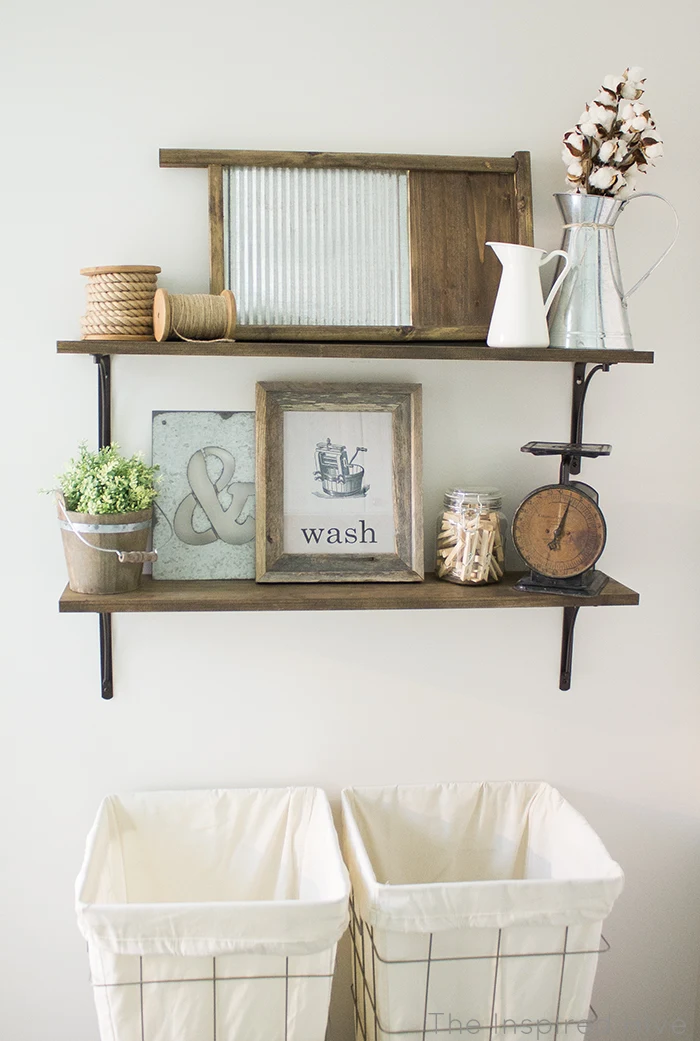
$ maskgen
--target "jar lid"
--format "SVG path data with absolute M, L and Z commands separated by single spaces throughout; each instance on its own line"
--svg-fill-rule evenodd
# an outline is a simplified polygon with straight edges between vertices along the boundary
M 502 502 L 502 495 L 500 489 L 493 487 L 480 487 L 472 488 L 467 487 L 463 488 L 456 488 L 446 491 L 444 498 L 444 505 L 453 509 L 457 509 L 464 506 L 488 509 L 500 509 Z

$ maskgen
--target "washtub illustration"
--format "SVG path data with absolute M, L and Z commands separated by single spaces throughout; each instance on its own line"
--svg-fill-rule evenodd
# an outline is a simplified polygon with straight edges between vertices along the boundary
M 365 496 L 370 486 L 364 486 L 365 468 L 354 461 L 358 453 L 368 451 L 365 447 L 357 447 L 351 459 L 349 459 L 346 445 L 333 444 L 329 438 L 324 442 L 318 442 L 316 446 L 314 479 L 321 482 L 323 492 L 326 496 L 336 498 Z

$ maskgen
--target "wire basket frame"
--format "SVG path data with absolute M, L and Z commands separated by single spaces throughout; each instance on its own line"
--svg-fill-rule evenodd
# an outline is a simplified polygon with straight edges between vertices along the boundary
M 234 1035 L 217 1023 L 217 1007 L 219 1002 L 217 986 L 223 983 L 236 982 L 247 984 L 258 981 L 278 980 L 284 989 L 284 1022 L 269 1041 L 289 1041 L 293 1034 L 290 1018 L 290 1003 L 292 1020 L 295 1014 L 293 1004 L 290 1000 L 290 982 L 297 980 L 321 979 L 333 981 L 334 971 L 313 973 L 290 972 L 289 957 L 284 958 L 284 972 L 277 973 L 241 975 L 218 974 L 217 969 L 217 957 L 208 958 L 211 964 L 211 975 L 184 976 L 180 978 L 144 979 L 144 957 L 138 957 L 139 967 L 139 980 L 97 983 L 91 976 L 90 982 L 95 991 L 111 991 L 121 988 L 138 988 L 139 996 L 138 1009 L 139 1023 L 129 1036 L 140 1037 L 140 1041 L 150 1041 L 144 1008 L 144 990 L 151 987 L 166 988 L 183 984 L 211 983 L 211 999 L 212 1021 L 211 1041 L 239 1041 L 239 1030 Z M 187 1041 L 206 1041 L 199 1030 Z M 327 1041 L 330 1022 L 329 1017 L 324 1036 Z M 161 1023 L 158 1034 L 159 1038 L 163 1036 Z
M 537 1023 L 530 1020 L 517 1023 L 507 1019 L 499 1025 L 496 1015 L 497 989 L 501 964 L 506 960 L 550 957 L 561 961 L 555 1017 L 546 1025 L 554 1031 L 548 1034 L 549 1041 L 557 1041 L 561 1027 L 566 1031 L 575 1027 L 580 1028 L 579 1036 L 599 1018 L 592 1006 L 586 1019 L 560 1019 L 566 962 L 568 958 L 585 955 L 594 956 L 609 952 L 611 944 L 601 935 L 601 946 L 595 949 L 568 949 L 569 927 L 564 927 L 564 942 L 561 950 L 506 953 L 502 950 L 503 929 L 499 928 L 495 954 L 433 957 L 433 933 L 428 933 L 428 952 L 426 958 L 386 958 L 380 954 L 375 941 L 374 929 L 357 915 L 353 898 L 350 902 L 350 934 L 352 946 L 352 992 L 355 1015 L 356 1039 L 361 1038 L 365 1041 L 382 1041 L 385 1035 L 391 1037 L 410 1037 L 422 1041 L 432 1035 L 461 1033 L 462 1027 L 457 1032 L 450 1026 L 438 1026 L 435 1012 L 435 1026 L 428 1025 L 431 968 L 439 963 L 454 962 L 494 962 L 489 1022 L 482 1024 L 470 1020 L 465 1030 L 484 1039 L 486 1031 L 489 1041 L 501 1034 L 507 1038 L 508 1031 L 531 1030 Z M 382 1024 L 376 1000 L 378 962 L 381 966 L 404 965 L 425 965 L 425 993 L 422 1024 L 407 1029 L 391 1030 Z

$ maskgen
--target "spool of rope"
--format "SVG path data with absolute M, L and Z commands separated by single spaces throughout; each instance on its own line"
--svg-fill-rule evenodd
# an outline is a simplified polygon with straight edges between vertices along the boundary
M 198 294 L 177 295 L 169 293 L 161 288 L 156 291 L 153 303 L 153 324 L 155 339 L 159 342 L 175 337 L 187 341 L 231 340 L 235 331 L 237 314 L 234 293 L 225 289 L 220 295 Z
M 153 300 L 157 286 L 157 276 L 162 268 L 154 266 L 121 265 L 83 268 L 80 273 L 88 277 L 86 314 L 81 320 L 82 338 L 88 340 L 138 340 L 151 339 L 153 335 Z

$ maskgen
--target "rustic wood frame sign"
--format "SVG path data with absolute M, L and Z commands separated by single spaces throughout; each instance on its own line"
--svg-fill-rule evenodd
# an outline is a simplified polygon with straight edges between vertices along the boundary
M 533 245 L 532 198 L 529 153 L 520 151 L 508 158 L 296 152 L 161 149 L 161 167 L 206 167 L 209 175 L 210 293 L 233 289 L 240 317 L 236 335 L 240 340 L 316 340 L 377 341 L 431 340 L 484 341 L 500 279 L 500 266 L 487 240 Z
M 258 582 L 410 582 L 423 580 L 422 485 L 422 391 L 419 384 L 258 383 L 256 387 L 256 576 Z

